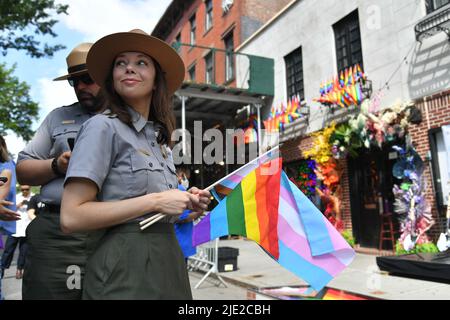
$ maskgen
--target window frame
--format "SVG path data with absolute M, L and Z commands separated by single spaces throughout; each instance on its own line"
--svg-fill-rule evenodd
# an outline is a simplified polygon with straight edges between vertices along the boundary
M 196 62 L 192 63 L 188 68 L 188 72 L 189 78 L 190 81 L 195 82 L 196 80 Z M 194 77 L 192 77 L 192 70 L 194 74 Z
M 215 75 L 214 64 L 214 53 L 211 49 L 204 57 L 205 65 L 205 83 L 208 84 L 215 84 L 215 80 L 214 73 Z M 209 82 L 208 80 L 208 73 L 210 69 L 211 71 L 211 78 Z M 211 61 L 211 67 L 209 70 L 208 65 L 208 60 L 210 57 Z
M 176 36 L 173 44 L 172 47 L 175 47 L 175 49 L 179 54 L 181 50 L 181 32 L 179 32 Z
M 211 0 L 205 0 L 205 33 L 207 33 L 213 26 L 213 1 Z M 209 5 L 210 3 L 210 7 Z
M 195 45 L 196 43 L 196 32 L 197 28 L 196 21 L 196 15 L 195 13 L 189 18 L 190 28 L 190 38 L 189 42 L 191 46 Z
M 444 190 L 442 181 L 441 177 L 442 177 L 441 173 L 442 169 L 440 166 L 438 151 L 437 134 L 443 134 L 442 126 L 438 128 L 429 129 L 428 134 L 431 157 L 431 162 L 433 170 L 433 178 L 435 194 L 436 201 L 439 211 L 445 211 L 446 206 L 445 201 L 449 199 L 444 199 L 447 195 L 444 194 Z
M 233 30 L 227 34 L 223 37 L 224 46 L 225 50 L 225 83 L 232 82 L 235 78 L 235 71 L 234 50 L 234 39 Z M 231 50 L 228 50 L 227 42 L 231 39 Z M 231 74 L 230 76 L 229 72 L 230 70 Z
M 335 40 L 336 62 L 338 74 L 348 68 L 357 64 L 364 68 L 360 22 L 358 10 L 355 10 L 334 24 L 333 28 Z
M 438 6 L 437 7 L 435 1 L 446 1 L 444 0 L 425 0 L 426 13 L 427 15 L 432 13 L 432 12 L 436 11 L 445 6 L 449 4 L 450 2 L 449 0 L 447 3 L 442 4 Z
M 303 59 L 303 53 L 302 46 L 300 46 L 284 56 L 286 83 L 286 88 L 287 98 L 290 99 L 294 96 L 298 95 L 301 101 L 305 98 Z M 298 58 L 296 61 L 296 57 Z

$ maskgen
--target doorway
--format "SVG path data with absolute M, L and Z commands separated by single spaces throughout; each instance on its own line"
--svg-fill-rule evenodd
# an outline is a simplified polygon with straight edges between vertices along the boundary
M 354 236 L 356 241 L 361 247 L 370 248 L 378 248 L 379 244 L 380 236 L 381 219 L 380 215 L 388 212 L 393 213 L 394 196 L 392 191 L 394 184 L 398 184 L 401 182 L 393 176 L 392 169 L 397 159 L 397 153 L 392 150 L 391 146 L 387 146 L 383 149 L 376 149 L 361 153 L 359 157 L 349 159 L 349 172 L 350 192 L 352 223 Z M 398 233 L 398 223 L 395 214 L 391 214 L 394 226 L 394 231 Z M 392 249 L 391 243 L 385 242 L 383 249 Z

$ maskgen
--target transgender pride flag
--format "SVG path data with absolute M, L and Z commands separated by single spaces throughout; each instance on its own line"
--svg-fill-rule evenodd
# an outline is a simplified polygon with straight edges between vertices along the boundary
M 263 247 L 278 263 L 304 280 L 314 289 L 318 291 L 350 264 L 354 257 L 354 251 L 324 216 L 304 194 L 292 183 L 281 169 L 281 164 L 277 172 L 268 176 L 261 173 L 261 166 L 246 175 L 234 188 L 229 195 L 220 202 L 213 211 L 194 227 L 193 234 L 193 242 L 195 246 L 225 235 L 241 235 L 253 240 Z M 281 161 L 277 159 L 270 162 Z

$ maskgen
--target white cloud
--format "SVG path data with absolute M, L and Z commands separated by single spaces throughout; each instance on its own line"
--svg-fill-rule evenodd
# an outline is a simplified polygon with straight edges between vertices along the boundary
M 9 133 L 5 136 L 4 136 L 7 147 L 9 152 L 14 156 L 14 159 L 16 162 L 18 153 L 25 147 L 25 143 L 21 138 L 10 132 L 7 132 Z
M 68 15 L 62 15 L 58 18 L 68 29 L 73 30 L 85 35 L 85 41 L 96 41 L 101 37 L 111 33 L 127 31 L 138 28 L 150 33 L 160 18 L 171 1 L 169 0 L 75 0 L 58 0 L 59 4 L 69 4 Z
M 38 80 L 38 92 L 39 96 L 35 99 L 39 101 L 40 107 L 40 119 L 39 124 L 43 120 L 46 115 L 52 110 L 58 107 L 71 104 L 77 101 L 77 99 L 73 88 L 69 85 L 67 81 L 54 81 L 49 78 L 42 78 Z M 68 71 L 64 70 L 57 74 L 64 74 Z

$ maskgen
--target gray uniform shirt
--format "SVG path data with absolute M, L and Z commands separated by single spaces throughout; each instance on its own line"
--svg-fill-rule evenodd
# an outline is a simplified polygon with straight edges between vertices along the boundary
M 72 177 L 79 177 L 88 179 L 94 182 L 98 188 L 97 201 L 114 201 L 132 198 L 151 193 L 160 192 L 177 188 L 178 182 L 171 151 L 167 146 L 161 146 L 157 143 L 156 136 L 158 130 L 151 121 L 147 121 L 138 113 L 132 109 L 128 108 L 132 116 L 133 123 L 131 127 L 125 124 L 114 115 L 107 112 L 95 116 L 84 123 L 78 134 L 74 150 L 72 154 L 65 182 Z M 167 217 L 159 221 L 166 222 L 174 222 L 178 220 L 176 216 Z M 147 215 L 157 214 L 154 212 Z M 138 220 L 145 218 L 141 216 Z
M 54 109 L 46 117 L 31 141 L 18 156 L 18 163 L 24 160 L 47 160 L 58 156 L 65 151 L 70 151 L 68 142 L 68 138 L 75 138 L 82 124 L 95 114 L 89 113 L 78 102 L 74 104 Z M 41 201 L 50 204 L 60 204 L 62 195 L 64 178 L 62 177 L 51 180 L 41 188 Z

